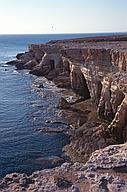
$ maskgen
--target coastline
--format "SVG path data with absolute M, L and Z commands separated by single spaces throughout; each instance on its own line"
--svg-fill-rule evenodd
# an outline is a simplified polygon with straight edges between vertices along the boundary
M 61 115 L 70 128 L 69 133 L 71 136 L 71 143 L 64 148 L 64 150 L 68 156 L 70 156 L 73 163 L 66 163 L 59 167 L 52 170 L 46 170 L 34 173 L 29 177 L 24 174 L 11 174 L 5 177 L 1 182 L 0 187 L 1 191 L 5 191 L 9 190 L 20 191 L 71 191 L 77 187 L 82 192 L 93 191 L 93 186 L 95 186 L 94 192 L 100 191 L 101 192 L 104 186 L 105 191 L 110 189 L 115 192 L 118 190 L 118 184 L 120 183 L 120 191 L 127 191 L 127 186 L 126 171 L 124 177 L 121 172 L 113 172 L 113 169 L 117 168 L 122 169 L 122 167 L 126 165 L 127 158 L 125 154 L 127 149 L 126 138 L 127 94 L 127 77 L 126 73 L 127 67 L 127 36 L 113 36 L 111 37 L 103 37 L 87 38 L 56 41 L 52 41 L 46 44 L 35 44 L 29 45 L 29 52 L 17 54 L 17 60 L 8 62 L 8 64 L 15 64 L 18 70 L 25 69 L 30 70 L 30 73 L 39 76 L 44 76 L 48 79 L 54 81 L 58 87 L 63 88 L 72 89 L 78 96 L 77 101 L 71 100 L 71 101 L 66 98 L 61 100 L 58 107 L 62 109 Z M 119 148 L 122 152 L 119 156 Z M 44 177 L 48 179 L 44 182 Z M 15 178 L 19 181 L 16 183 Z M 121 182 L 123 178 L 125 182 Z M 115 175 L 119 176 L 117 179 Z M 69 177 L 74 174 L 75 176 Z

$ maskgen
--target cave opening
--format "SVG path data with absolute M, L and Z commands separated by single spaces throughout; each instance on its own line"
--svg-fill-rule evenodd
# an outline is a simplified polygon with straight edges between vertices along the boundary
M 55 64 L 54 60 L 50 60 L 50 64 L 51 70 L 54 70 L 55 68 Z
M 64 64 L 63 68 L 66 73 L 67 71 L 69 75 L 71 72 L 70 68 L 70 64 L 69 61 L 66 60 L 63 64 Z
M 78 92 L 79 92 L 80 97 L 81 96 L 86 100 L 91 98 L 89 89 L 85 78 L 83 74 L 81 74 L 81 79 L 80 77 L 81 80 Z

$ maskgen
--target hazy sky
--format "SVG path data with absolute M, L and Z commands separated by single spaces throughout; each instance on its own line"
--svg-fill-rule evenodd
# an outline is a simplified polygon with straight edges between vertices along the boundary
M 0 0 L 0 34 L 19 34 L 50 33 L 73 33 L 106 32 L 123 32 L 127 31 L 127 0 Z

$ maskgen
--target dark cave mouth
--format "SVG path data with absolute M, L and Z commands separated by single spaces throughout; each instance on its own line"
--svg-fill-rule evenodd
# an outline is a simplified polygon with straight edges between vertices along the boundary
M 76 92 L 82 97 L 84 98 L 84 100 L 90 99 L 91 97 L 89 89 L 85 78 L 83 74 L 81 74 L 82 78 L 81 76 L 82 82 L 81 80 L 80 86 L 81 87 L 77 88 Z

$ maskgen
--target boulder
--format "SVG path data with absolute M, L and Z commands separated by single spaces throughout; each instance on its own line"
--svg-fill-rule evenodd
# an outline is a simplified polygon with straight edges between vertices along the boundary
M 62 96 L 57 106 L 59 109 L 69 109 L 70 107 L 70 103 L 64 98 Z
M 19 61 L 25 53 L 18 53 L 16 56 L 16 57 Z

